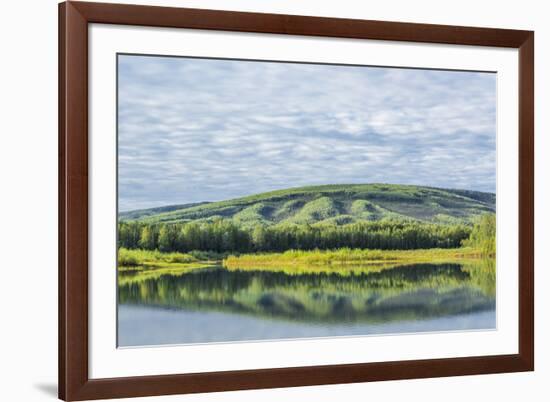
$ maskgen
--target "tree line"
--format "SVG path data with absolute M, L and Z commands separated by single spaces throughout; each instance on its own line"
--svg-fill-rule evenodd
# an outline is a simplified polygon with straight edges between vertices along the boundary
M 251 227 L 244 227 L 229 219 L 218 219 L 209 222 L 163 223 L 146 223 L 133 221 L 121 222 L 118 229 L 118 246 L 130 249 L 159 250 L 163 252 L 187 252 L 197 250 L 201 251 L 250 253 L 251 252 L 277 252 L 293 249 L 299 250 L 334 249 L 343 247 L 369 249 L 402 249 L 447 248 L 460 247 L 463 243 L 468 242 L 472 233 L 472 226 L 461 224 L 446 225 L 416 222 L 391 221 L 363 222 L 341 225 L 298 225 L 294 224 L 267 226 L 259 225 Z M 479 238 L 486 235 L 486 227 L 484 233 L 478 234 Z

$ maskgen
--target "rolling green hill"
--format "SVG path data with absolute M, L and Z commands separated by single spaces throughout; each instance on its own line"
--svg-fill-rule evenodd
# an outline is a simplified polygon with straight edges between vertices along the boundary
M 162 213 L 169 212 L 177 210 L 181 210 L 192 207 L 205 204 L 209 202 L 200 202 L 196 203 L 192 203 L 173 205 L 144 209 L 133 210 L 120 212 L 119 215 L 120 219 L 125 220 L 135 220 L 150 216 L 156 215 Z
M 334 185 L 312 186 L 274 191 L 230 200 L 215 202 L 172 206 L 121 213 L 119 218 L 124 221 L 135 220 L 152 223 L 157 222 L 207 221 L 219 218 L 231 219 L 244 226 L 252 226 L 260 223 L 267 225 L 282 223 L 311 224 L 323 222 L 339 225 L 361 221 L 376 221 L 384 219 L 415 220 L 428 222 L 449 223 L 467 222 L 479 215 L 495 211 L 495 194 L 475 191 L 444 189 L 407 185 L 373 184 L 352 184 L 348 185 Z

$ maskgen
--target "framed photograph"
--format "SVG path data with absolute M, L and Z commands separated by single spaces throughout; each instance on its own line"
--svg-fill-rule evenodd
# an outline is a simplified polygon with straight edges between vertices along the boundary
M 534 32 L 526 31 L 69 1 L 59 5 L 59 397 L 65 401 L 526 371 L 534 370 L 533 260 Z

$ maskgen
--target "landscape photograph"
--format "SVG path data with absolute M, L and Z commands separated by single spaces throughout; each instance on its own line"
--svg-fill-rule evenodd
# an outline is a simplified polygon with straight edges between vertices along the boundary
M 351 336 L 377 336 L 449 331 L 496 330 L 496 74 L 488 72 L 456 71 L 386 67 L 118 54 L 117 59 L 117 173 L 118 215 L 117 231 L 118 347 L 280 340 Z

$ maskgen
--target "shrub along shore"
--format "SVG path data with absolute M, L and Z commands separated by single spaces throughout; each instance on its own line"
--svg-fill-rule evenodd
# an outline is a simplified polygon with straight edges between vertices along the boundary
M 173 252 L 167 253 L 161 252 L 157 250 L 148 250 L 119 248 L 118 253 L 118 266 L 123 268 L 132 267 L 132 268 L 139 267 L 154 268 L 201 267 L 219 263 L 226 255 L 217 253 L 197 251 L 186 253 Z

